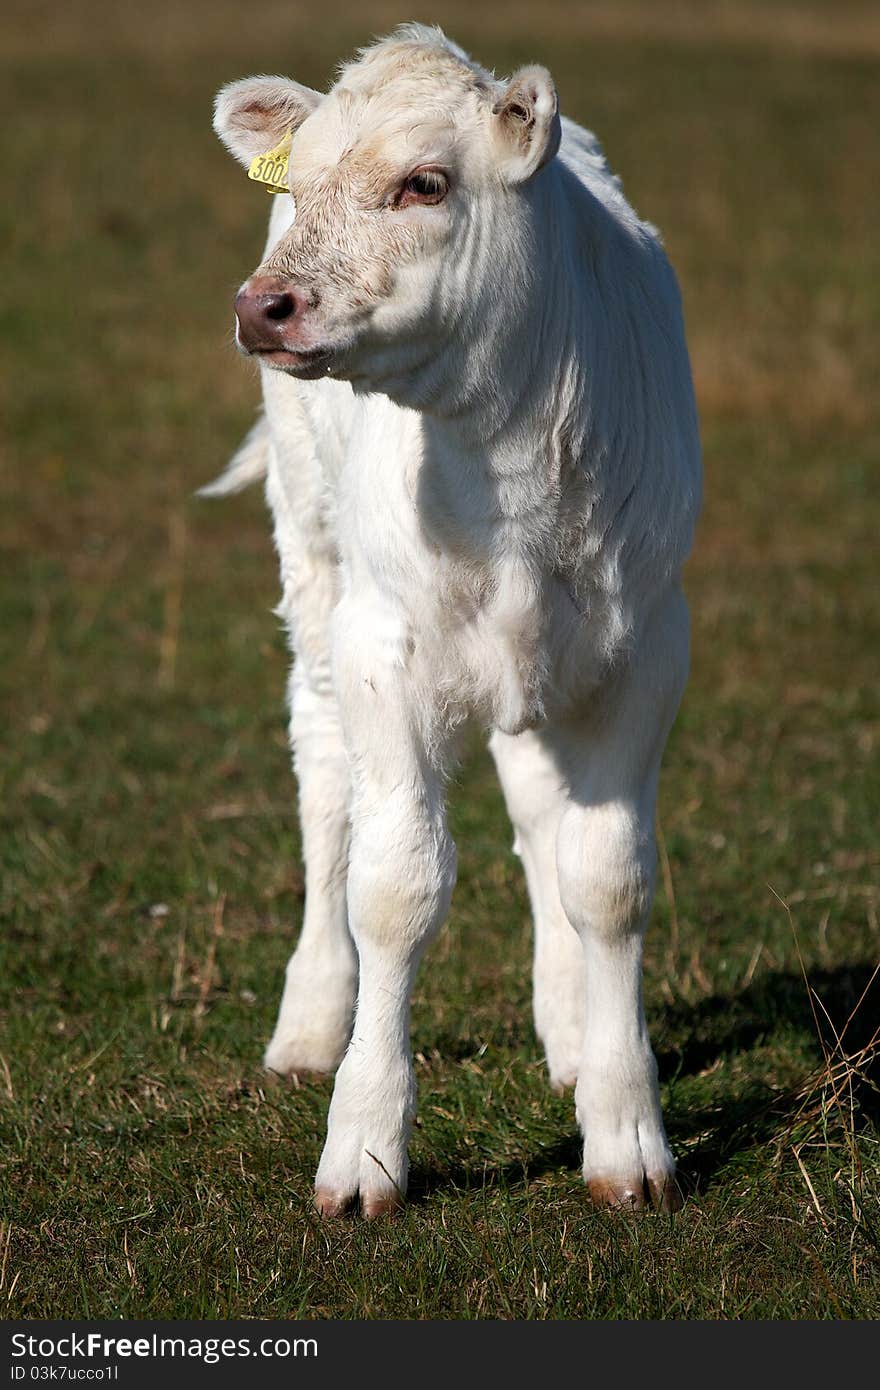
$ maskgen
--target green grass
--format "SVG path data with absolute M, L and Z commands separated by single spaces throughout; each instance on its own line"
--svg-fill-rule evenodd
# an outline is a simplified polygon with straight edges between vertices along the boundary
M 210 136 L 211 93 L 228 78 L 277 68 L 325 85 L 335 60 L 406 12 L 333 8 L 319 30 L 277 4 L 255 25 L 244 6 L 156 3 L 139 25 L 101 0 L 82 0 L 86 22 L 34 29 L 31 7 L 12 6 L 0 50 L 6 197 L 0 205 L 5 287 L 0 311 L 2 754 L 0 1077 L 0 1315 L 27 1317 L 877 1318 L 880 1314 L 880 1149 L 871 1057 L 826 1067 L 872 1041 L 880 986 L 863 999 L 836 1054 L 834 1037 L 859 1002 L 878 958 L 880 593 L 877 583 L 880 277 L 880 44 L 865 7 L 809 5 L 803 31 L 742 33 L 579 26 L 570 37 L 557 0 L 536 21 L 444 3 L 431 13 L 498 70 L 535 58 L 555 71 L 566 110 L 598 130 L 638 209 L 661 226 L 682 282 L 703 424 L 707 500 L 688 580 L 694 628 L 692 681 L 666 757 L 660 815 L 667 860 L 647 944 L 646 999 L 670 1131 L 690 1198 L 678 1217 L 620 1218 L 590 1211 L 581 1186 L 571 1100 L 551 1095 L 529 1017 L 529 911 L 498 792 L 479 748 L 451 794 L 461 873 L 451 916 L 419 979 L 412 1021 L 420 1099 L 410 1207 L 391 1223 L 320 1225 L 308 1207 L 331 1085 L 267 1090 L 259 1067 L 303 902 L 283 703 L 287 658 L 276 618 L 277 574 L 260 498 L 201 504 L 191 491 L 217 472 L 251 420 L 258 386 L 229 348 L 230 290 L 257 263 L 268 205 Z M 814 24 L 838 36 L 826 55 Z

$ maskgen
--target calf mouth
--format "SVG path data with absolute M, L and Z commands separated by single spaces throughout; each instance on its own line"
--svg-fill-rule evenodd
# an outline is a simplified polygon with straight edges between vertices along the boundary
M 255 357 L 268 366 L 305 380 L 317 379 L 328 374 L 332 367 L 336 353 L 334 349 L 327 347 L 319 347 L 299 350 L 280 348 L 276 345 L 270 346 L 249 345 L 245 350 L 246 355 Z

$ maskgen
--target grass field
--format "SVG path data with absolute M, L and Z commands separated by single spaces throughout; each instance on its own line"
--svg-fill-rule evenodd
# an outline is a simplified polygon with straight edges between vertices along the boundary
M 0 1315 L 12 1317 L 605 1318 L 875 1318 L 880 1316 L 880 1119 L 872 1044 L 877 1032 L 880 883 L 880 586 L 877 581 L 880 426 L 880 22 L 870 4 L 679 4 L 564 5 L 478 7 L 438 0 L 429 14 L 499 72 L 532 58 L 555 72 L 565 110 L 597 130 L 637 209 L 662 227 L 682 284 L 703 427 L 707 499 L 687 582 L 693 617 L 692 681 L 666 757 L 660 812 L 663 872 L 647 946 L 646 998 L 670 1133 L 690 1199 L 678 1217 L 623 1218 L 591 1211 L 581 1187 L 572 1101 L 551 1095 L 529 1017 L 529 912 L 489 762 L 477 747 L 452 794 L 461 873 L 451 916 L 418 981 L 413 1024 L 420 1095 L 410 1207 L 392 1223 L 320 1225 L 309 1206 L 331 1083 L 267 1090 L 259 1066 L 303 905 L 295 801 L 284 732 L 285 646 L 275 617 L 276 568 L 261 497 L 199 503 L 191 493 L 219 470 L 254 415 L 257 379 L 230 349 L 231 289 L 258 261 L 268 204 L 212 139 L 209 106 L 219 83 L 255 71 L 284 71 L 325 86 L 339 57 L 411 12 L 390 4 L 323 6 L 320 26 L 297 4 L 154 0 L 150 7 L 86 0 L 59 8 L 14 0 L 0 32 L 0 135 L 4 154 L 0 516 L 3 735 L 0 1017 Z

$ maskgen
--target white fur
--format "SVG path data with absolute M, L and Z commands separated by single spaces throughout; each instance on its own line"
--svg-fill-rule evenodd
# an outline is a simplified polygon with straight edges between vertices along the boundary
M 268 479 L 295 670 L 291 685 L 291 731 L 300 791 L 307 874 L 307 911 L 266 1062 L 280 1072 L 339 1067 L 317 1182 L 319 1206 L 331 1212 L 358 1195 L 368 1215 L 403 1195 L 415 1091 L 409 1052 L 409 999 L 416 967 L 448 908 L 456 868 L 442 793 L 457 730 L 470 718 L 493 730 L 492 745 L 526 871 L 536 924 L 534 1016 L 554 1084 L 573 1083 L 585 1141 L 584 1176 L 605 1200 L 639 1203 L 647 1179 L 660 1191 L 673 1175 L 641 1000 L 641 939 L 654 889 L 654 800 L 662 750 L 687 676 L 687 618 L 679 582 L 699 502 L 698 434 L 677 287 L 655 231 L 633 213 L 591 134 L 556 115 L 555 93 L 544 69 L 527 68 L 506 87 L 434 31 L 409 25 L 342 70 L 338 84 L 294 129 L 290 197 L 275 197 L 263 273 L 311 292 L 315 303 L 291 329 L 291 345 L 334 349 L 324 380 L 264 367 Z M 383 189 L 427 161 L 451 171 L 450 194 L 442 205 L 394 211 Z M 498 113 L 516 83 L 521 105 L 515 130 Z M 235 149 L 235 117 L 226 98 L 223 138 Z

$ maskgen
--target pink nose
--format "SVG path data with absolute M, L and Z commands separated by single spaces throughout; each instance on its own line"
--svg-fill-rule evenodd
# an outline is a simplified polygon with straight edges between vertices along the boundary
M 235 310 L 238 322 L 238 333 L 241 344 L 250 352 L 273 351 L 284 346 L 285 335 L 304 306 L 302 300 L 286 283 L 267 277 L 252 277 L 239 292 L 235 300 Z

